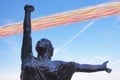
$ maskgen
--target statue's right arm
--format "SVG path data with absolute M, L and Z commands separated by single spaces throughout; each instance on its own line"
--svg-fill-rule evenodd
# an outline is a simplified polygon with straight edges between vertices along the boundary
M 25 14 L 23 26 L 23 39 L 22 46 L 21 55 L 21 59 L 22 61 L 33 55 L 32 52 L 32 44 L 31 31 L 31 13 L 34 9 L 33 6 L 29 5 L 27 5 L 23 8 L 25 9 Z
M 108 61 L 107 61 L 102 64 L 97 65 L 83 64 L 77 64 L 77 70 L 75 71 L 80 72 L 94 72 L 101 71 L 105 71 L 109 73 L 110 73 L 112 69 L 108 68 L 107 69 L 107 65 Z

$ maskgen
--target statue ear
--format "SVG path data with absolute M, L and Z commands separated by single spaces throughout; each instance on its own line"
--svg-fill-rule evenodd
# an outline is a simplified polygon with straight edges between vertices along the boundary
M 48 49 L 49 51 L 49 53 L 50 57 L 49 55 L 50 59 L 53 55 L 53 48 L 50 44 Z
M 51 58 L 53 55 L 53 49 L 51 49 Z

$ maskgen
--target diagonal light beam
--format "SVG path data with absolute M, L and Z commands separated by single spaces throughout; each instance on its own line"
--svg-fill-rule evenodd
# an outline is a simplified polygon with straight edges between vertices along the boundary
M 69 11 L 66 12 L 53 15 L 47 16 L 40 18 L 32 20 L 32 29 L 33 31 L 38 30 L 44 29 L 57 26 L 68 24 L 76 22 L 79 22 L 92 19 L 100 18 L 113 15 L 120 14 L 120 2 L 118 1 L 119 2 L 114 2 L 106 3 L 90 7 L 80 9 Z M 22 33 L 23 29 L 22 31 L 22 23 L 18 23 L 10 25 L 0 27 L 0 37 L 8 36 L 16 34 Z

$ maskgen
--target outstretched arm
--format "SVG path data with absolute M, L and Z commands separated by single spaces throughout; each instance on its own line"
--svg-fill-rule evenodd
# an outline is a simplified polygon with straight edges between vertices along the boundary
M 31 12 L 34 11 L 34 7 L 30 5 L 25 5 L 24 10 L 25 10 L 25 14 L 23 26 L 23 40 L 21 54 L 21 59 L 22 61 L 26 59 L 28 57 L 32 55 L 33 55 L 32 52 L 32 45 L 31 32 Z
M 77 72 L 94 72 L 101 71 L 105 71 L 109 73 L 111 72 L 111 69 L 106 67 L 108 66 L 107 65 L 108 61 L 105 62 L 101 65 L 93 65 L 85 64 L 81 64 L 77 65 L 80 67 L 77 68 Z

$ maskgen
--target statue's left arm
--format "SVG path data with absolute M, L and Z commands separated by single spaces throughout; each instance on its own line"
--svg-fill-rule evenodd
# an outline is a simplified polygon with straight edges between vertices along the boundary
M 76 71 L 79 72 L 94 72 L 101 71 L 105 71 L 109 73 L 110 73 L 112 69 L 108 68 L 107 69 L 107 65 L 108 61 L 104 62 L 104 63 L 100 65 L 96 65 L 84 64 L 77 64 L 77 66 L 78 66 Z

